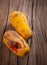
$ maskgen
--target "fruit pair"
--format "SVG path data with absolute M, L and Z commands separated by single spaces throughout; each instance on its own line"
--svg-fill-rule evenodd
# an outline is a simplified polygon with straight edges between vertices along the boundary
M 32 36 L 32 32 L 28 24 L 28 22 L 25 15 L 24 15 L 24 13 L 18 12 L 18 11 L 12 12 L 12 14 L 11 14 L 9 19 L 10 20 L 10 24 L 14 27 L 15 30 L 17 31 L 13 31 L 13 30 L 7 31 L 7 32 L 5 32 L 4 36 L 3 36 L 3 41 L 5 44 L 12 52 L 15 53 L 16 55 L 21 57 L 24 56 L 28 52 L 30 51 L 30 48 L 29 46 L 25 40 L 28 40 L 28 38 L 30 38 Z M 26 39 L 24 40 L 24 39 Z

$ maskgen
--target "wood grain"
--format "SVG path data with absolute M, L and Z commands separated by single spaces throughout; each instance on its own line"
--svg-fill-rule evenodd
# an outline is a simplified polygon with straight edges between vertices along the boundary
M 8 14 L 9 1 L 10 0 L 6 1 L 8 0 L 0 0 L 0 65 L 4 56 L 4 54 L 3 54 L 5 50 L 4 50 L 2 54 L 2 50 L 3 44 L 1 40 L 4 32 L 4 30 L 6 27 L 7 20 Z
M 43 13 L 47 13 L 45 12 L 47 9 L 47 7 L 45 11 L 46 3 L 45 5 L 46 1 L 47 0 L 35 0 L 33 4 L 33 31 L 34 33 L 32 41 L 34 43 L 32 44 L 33 48 L 33 55 L 32 56 L 30 56 L 29 60 L 29 65 L 31 65 L 31 58 L 33 58 L 32 61 L 32 65 L 47 65 L 47 59 L 46 61 L 47 55 L 47 50 L 46 52 L 47 48 L 47 40 L 46 42 L 47 36 L 46 35 L 47 33 L 45 31 L 47 30 L 46 27 L 45 22 L 47 24 L 46 20 L 47 22 L 46 18 L 47 19 L 46 17 L 47 15 Z M 31 54 L 29 55 L 31 55 L 32 53 L 31 51 Z M 44 34 L 44 32 L 45 32 L 45 33 Z M 33 45 L 33 44 L 34 44 L 35 45 Z
M 0 25 L 0 65 L 47 65 L 47 0 L 16 0 L 18 1 L 14 0 L 0 0 L 0 13 L 1 11 L 0 16 L 0 22 L 1 20 Z M 3 35 L 5 31 L 12 29 L 13 29 L 10 25 L 9 20 L 9 16 L 13 10 L 14 12 L 15 10 L 19 11 L 24 12 L 29 22 L 28 23 L 30 27 L 33 31 L 33 37 L 31 38 L 27 41 L 30 46 L 31 50 L 30 51 L 26 56 L 22 58 L 18 57 L 10 51 L 9 50 L 1 41 Z
M 9 7 L 8 3 L 9 5 L 9 0 L 8 1 L 4 0 L 5 1 L 1 0 L 0 1 L 0 42 L 2 37 L 2 36 L 7 22 L 8 12 L 8 5 Z

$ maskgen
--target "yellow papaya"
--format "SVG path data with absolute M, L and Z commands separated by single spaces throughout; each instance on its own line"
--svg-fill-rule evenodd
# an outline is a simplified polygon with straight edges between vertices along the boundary
M 6 46 L 15 54 L 18 56 L 23 57 L 26 53 L 30 51 L 30 48 L 26 41 L 15 31 L 11 30 L 6 32 L 5 32 L 3 36 L 3 41 Z
M 26 40 L 29 40 L 27 39 L 31 37 L 33 33 L 31 29 L 28 24 L 28 21 L 24 13 L 16 11 L 15 11 L 11 13 L 9 19 L 10 23 L 19 34 Z

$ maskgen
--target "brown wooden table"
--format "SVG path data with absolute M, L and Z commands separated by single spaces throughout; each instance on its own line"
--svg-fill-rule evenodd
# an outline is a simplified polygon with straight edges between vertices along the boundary
M 0 0 L 0 65 L 47 65 L 47 0 Z M 16 11 L 15 10 L 19 11 L 24 12 L 29 22 L 28 22 L 30 26 L 33 31 L 33 37 L 32 38 L 28 40 L 28 42 L 30 46 L 31 50 L 26 56 L 22 58 L 18 57 L 9 50 L 2 42 L 2 38 L 5 31 L 12 29 L 12 28 L 9 23 L 9 16 L 12 11 Z

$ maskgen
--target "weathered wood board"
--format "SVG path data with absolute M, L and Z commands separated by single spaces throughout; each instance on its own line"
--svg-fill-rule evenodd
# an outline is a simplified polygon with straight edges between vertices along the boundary
M 47 0 L 0 0 L 0 65 L 47 65 Z M 16 11 L 14 10 L 24 12 L 29 22 L 28 23 L 33 31 L 33 34 L 32 39 L 31 37 L 28 41 L 28 45 L 29 44 L 31 49 L 29 53 L 24 57 L 22 58 L 18 57 L 14 54 L 3 44 L 2 39 L 3 35 L 5 32 L 6 31 L 12 29 L 14 29 L 10 26 L 9 21 L 9 14 L 10 16 L 11 12 Z

